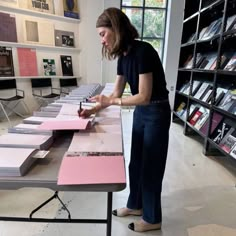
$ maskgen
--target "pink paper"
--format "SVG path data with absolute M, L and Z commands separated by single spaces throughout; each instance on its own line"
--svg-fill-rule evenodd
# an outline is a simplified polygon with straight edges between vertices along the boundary
M 18 57 L 19 65 L 19 70 L 20 76 L 36 76 L 38 75 L 37 60 L 36 55 L 36 51 L 35 49 L 27 48 L 17 48 Z
M 74 120 L 54 120 L 46 121 L 41 124 L 40 124 L 38 128 L 44 130 L 84 130 L 90 127 L 91 123 L 91 121 L 87 119 L 78 119 Z
M 62 161 L 59 172 L 57 185 L 71 185 L 94 184 L 109 184 L 126 183 L 125 171 L 124 160 L 123 156 L 96 156 L 76 157 L 65 156 Z

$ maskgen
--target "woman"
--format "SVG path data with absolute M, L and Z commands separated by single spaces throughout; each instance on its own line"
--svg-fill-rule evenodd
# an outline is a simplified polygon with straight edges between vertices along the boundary
M 168 91 L 166 87 L 165 77 L 162 65 L 157 52 L 151 45 L 146 42 L 136 40 L 138 37 L 138 32 L 130 22 L 128 18 L 121 10 L 114 8 L 108 8 L 98 18 L 96 25 L 103 46 L 102 53 L 104 58 L 111 59 L 118 58 L 117 76 L 113 93 L 110 96 L 98 95 L 90 99 L 98 104 L 93 110 L 82 110 L 79 116 L 86 117 L 99 110 L 112 105 L 136 106 L 133 116 L 132 143 L 131 144 L 131 155 L 129 167 L 130 191 L 128 199 L 127 206 L 113 211 L 113 215 L 121 217 L 132 215 L 142 215 L 142 219 L 128 225 L 129 229 L 139 232 L 160 229 L 162 220 L 161 199 L 162 182 L 165 168 L 167 154 L 170 120 L 170 108 L 168 98 Z M 132 96 L 121 98 L 126 82 L 130 85 Z

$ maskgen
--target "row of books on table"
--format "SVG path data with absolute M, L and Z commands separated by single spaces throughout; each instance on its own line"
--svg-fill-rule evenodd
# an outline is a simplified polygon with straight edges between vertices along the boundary
M 189 37 L 186 43 L 189 43 L 197 39 L 200 40 L 207 40 L 211 39 L 215 35 L 219 34 L 221 29 L 222 23 L 222 17 L 219 18 L 213 21 L 208 25 L 202 28 L 197 38 L 197 33 L 195 32 Z M 227 19 L 226 25 L 225 32 L 236 29 L 236 15 L 231 15 L 233 16 L 229 16 Z
M 216 69 L 217 59 L 217 54 L 216 52 L 213 52 L 209 53 L 198 53 L 196 54 L 196 58 L 195 67 L 193 68 L 208 70 L 212 70 Z M 221 56 L 220 69 L 230 71 L 236 71 L 236 53 L 234 52 L 226 52 L 222 55 Z M 191 69 L 193 66 L 193 62 L 194 58 L 193 55 L 189 55 L 183 66 L 183 68 L 187 69 Z
M 47 117 L 44 110 L 41 115 L 39 110 L 36 115 L 39 116 L 32 116 L 24 119 L 22 123 L 8 129 L 8 133 L 4 134 L 0 136 L 0 176 L 23 176 L 36 159 L 32 157 L 37 154 L 39 150 L 48 150 L 53 142 L 56 130 L 85 130 L 91 127 L 91 132 L 103 132 L 107 129 L 97 128 L 93 129 L 91 125 L 95 118 L 94 116 L 87 119 L 78 118 L 78 111 L 81 107 L 77 104 L 59 103 L 55 102 L 47 106 L 57 108 L 57 114 L 54 118 L 47 110 L 48 115 Z M 81 145 L 88 148 L 81 151 L 85 152 L 97 145 L 94 152 L 99 151 L 98 146 L 102 151 L 112 153 L 114 150 L 102 148 L 105 144 L 111 146 L 110 141 L 115 139 L 113 136 L 100 141 L 100 145 L 94 143 L 98 141 L 97 137 L 92 137 L 97 134 L 89 134 L 87 132 L 84 139 L 89 138 L 89 140 L 85 141 L 82 141 L 89 145 Z M 88 98 L 92 95 L 90 91 L 97 91 L 98 84 L 92 84 L 90 85 L 83 85 L 76 89 L 72 94 L 77 94 L 80 101 L 83 102 L 86 93 Z M 88 108 L 93 106 L 95 104 L 84 102 L 86 103 L 82 103 L 82 108 Z M 114 129 L 114 127 L 107 130 L 116 130 L 117 133 L 120 127 L 119 138 L 121 135 L 121 125 Z M 107 120 L 109 115 L 105 116 L 104 111 L 100 119 Z M 113 116 L 117 115 L 119 121 L 120 119 L 118 111 L 113 113 Z M 116 150 L 121 147 L 121 139 L 120 144 L 116 146 Z M 110 114 L 111 110 L 107 109 L 107 113 Z M 123 149 L 119 149 L 120 155 Z M 111 123 L 114 123 L 114 117 Z M 118 140 L 116 140 L 116 144 L 118 144 Z M 83 136 L 82 132 L 80 136 Z

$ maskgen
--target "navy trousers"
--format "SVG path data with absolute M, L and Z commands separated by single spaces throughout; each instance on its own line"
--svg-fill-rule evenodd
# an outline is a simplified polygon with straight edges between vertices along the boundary
M 131 156 L 129 166 L 130 193 L 128 198 L 127 207 L 131 209 L 143 209 L 143 219 L 147 222 L 153 224 L 162 222 L 161 198 L 162 184 L 166 163 L 169 137 L 170 117 L 170 106 L 168 102 L 160 103 L 161 104 L 152 103 L 146 106 L 137 106 L 134 111 L 133 118 L 132 138 L 131 147 Z

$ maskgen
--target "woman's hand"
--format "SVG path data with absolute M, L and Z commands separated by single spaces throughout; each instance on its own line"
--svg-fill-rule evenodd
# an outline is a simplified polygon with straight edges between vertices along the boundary
M 95 113 L 93 109 L 80 109 L 82 110 L 78 110 L 78 116 L 82 118 L 87 118 L 91 116 L 91 115 Z
M 90 98 L 89 100 L 92 102 L 97 102 L 100 106 L 101 109 L 105 108 L 111 105 L 111 98 L 108 97 L 104 95 L 97 95 L 95 96 Z

